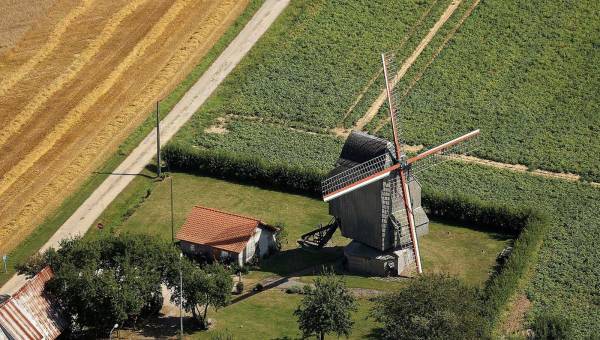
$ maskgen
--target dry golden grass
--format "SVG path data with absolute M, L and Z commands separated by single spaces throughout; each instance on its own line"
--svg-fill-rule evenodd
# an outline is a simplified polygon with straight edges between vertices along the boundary
M 0 147 L 3 157 L 0 168 L 0 202 L 0 253 L 13 248 L 97 167 L 115 150 L 118 145 L 145 117 L 153 102 L 172 89 L 212 46 L 246 6 L 248 0 L 187 0 L 165 1 L 143 0 L 93 0 L 76 17 L 70 12 L 57 21 L 57 26 L 65 25 L 65 34 L 57 35 L 53 46 L 42 53 L 43 47 L 27 44 L 27 39 L 36 40 L 36 32 L 29 31 L 11 52 L 11 57 L 0 56 L 0 64 L 12 63 L 12 70 L 25 70 L 22 75 L 11 74 L 17 80 L 7 86 L 9 95 L 0 96 L 0 123 L 13 128 L 2 131 Z M 68 16 L 74 18 L 66 23 Z M 35 62 L 30 61 L 40 55 Z
M 0 18 L 0 54 L 14 46 L 31 26 L 52 7 L 56 0 L 0 0 L 0 7 L 1 11 Z

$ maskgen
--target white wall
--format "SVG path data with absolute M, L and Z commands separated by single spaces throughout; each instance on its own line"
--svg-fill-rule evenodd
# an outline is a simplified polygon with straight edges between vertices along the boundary
M 255 231 L 255 232 L 246 245 L 245 252 L 240 253 L 238 260 L 239 260 L 240 264 L 249 262 L 254 256 L 256 251 L 256 245 L 258 242 L 259 246 L 260 254 L 255 254 L 261 257 L 266 255 L 271 247 L 275 244 L 275 233 L 268 229 L 258 228 Z

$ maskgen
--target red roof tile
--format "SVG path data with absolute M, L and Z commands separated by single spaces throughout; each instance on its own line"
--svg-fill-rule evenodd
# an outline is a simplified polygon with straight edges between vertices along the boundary
M 0 305 L 0 339 L 4 330 L 5 336 L 20 339 L 54 339 L 60 335 L 66 324 L 60 315 L 58 310 L 49 302 L 43 292 L 45 284 L 49 279 L 53 277 L 53 273 L 50 267 L 46 267 L 30 280 L 25 283 L 13 296 Z
M 251 236 L 253 235 L 256 228 L 260 226 L 276 230 L 277 229 L 266 225 L 257 219 L 209 208 L 199 206 L 195 206 L 189 214 L 184 224 L 177 233 L 176 238 L 180 240 L 186 241 L 236 253 L 242 252 Z

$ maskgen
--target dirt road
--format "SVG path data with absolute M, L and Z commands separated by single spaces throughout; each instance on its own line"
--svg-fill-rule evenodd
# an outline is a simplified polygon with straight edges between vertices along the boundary
M 411 54 L 401 65 L 397 73 L 391 81 L 395 85 L 401 80 L 423 51 L 435 36 L 440 29 L 452 15 L 461 3 L 462 0 L 454 0 L 449 5 L 437 21 L 431 28 L 425 37 L 424 37 Z M 353 129 L 361 130 L 374 118 L 387 97 L 386 91 L 383 90 L 372 105 L 368 109 L 364 116 L 358 119 Z
M 140 124 L 157 100 L 173 89 L 214 44 L 247 5 L 247 0 L 55 0 L 44 19 L 32 25 L 11 48 L 0 54 L 0 135 L 0 243 L 0 253 L 6 253 L 20 242 L 52 211 L 85 180 L 88 175 L 108 158 L 133 129 Z
M 270 26 L 287 5 L 290 0 L 267 0 L 245 27 L 211 66 L 173 109 L 161 122 L 161 144 L 166 143 L 197 110 L 246 54 L 254 44 Z M 115 175 L 107 178 L 78 209 L 59 229 L 43 247 L 42 250 L 57 246 L 60 240 L 71 235 L 81 234 L 85 232 L 113 199 L 133 180 L 133 176 L 123 176 Z M 114 173 L 140 173 L 155 155 L 156 130 L 153 130 L 127 158 L 115 169 Z M 13 276 L 0 290 L 1 294 L 11 294 L 22 285 L 24 278 L 20 276 Z

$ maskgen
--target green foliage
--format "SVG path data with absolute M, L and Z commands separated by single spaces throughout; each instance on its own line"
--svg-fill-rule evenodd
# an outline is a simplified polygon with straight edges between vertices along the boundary
M 441 218 L 448 218 L 468 224 L 480 226 L 497 232 L 511 233 L 516 236 L 511 253 L 490 278 L 484 287 L 484 303 L 482 307 L 489 333 L 493 330 L 500 314 L 516 291 L 520 281 L 532 264 L 536 263 L 538 250 L 542 240 L 547 231 L 548 223 L 548 218 L 545 214 L 525 206 L 499 204 L 498 202 L 486 202 L 475 197 L 464 194 L 433 192 L 429 190 L 424 192 L 423 204 L 429 211 L 430 216 Z
M 543 314 L 537 316 L 531 326 L 533 333 L 533 339 L 540 340 L 559 340 L 568 339 L 570 334 L 571 324 L 565 317 L 560 315 L 543 313 Z
M 148 312 L 157 312 L 156 305 L 163 305 L 160 285 L 166 276 L 170 262 L 174 257 L 175 251 L 170 245 L 145 235 L 134 235 L 126 234 L 120 236 L 110 235 L 89 240 L 84 240 L 77 238 L 63 241 L 59 250 L 50 249 L 40 257 L 33 257 L 30 263 L 21 267 L 28 274 L 44 262 L 54 270 L 54 276 L 47 284 L 46 289 L 56 300 L 70 318 L 73 328 L 78 329 L 85 327 L 107 330 L 115 323 L 129 322 L 135 325 L 137 318 Z
M 284 223 L 279 222 L 274 225 L 278 228 L 278 231 L 275 236 L 276 238 L 275 242 L 276 244 L 276 250 L 279 251 L 283 250 L 285 245 L 287 245 L 288 241 L 288 232 L 286 227 Z
M 480 311 L 481 303 L 479 294 L 475 289 L 464 285 L 460 280 L 439 274 L 424 275 L 410 282 L 406 287 L 398 291 L 377 298 L 376 303 L 372 311 L 372 316 L 383 325 L 381 337 L 385 339 L 479 339 L 484 336 L 481 332 L 482 316 Z
M 355 97 L 380 67 L 379 53 L 395 48 L 399 45 L 399 38 L 408 31 L 431 1 L 418 1 L 414 0 L 398 2 L 364 0 L 342 1 L 319 0 L 293 2 L 277 22 L 242 62 L 234 74 L 226 82 L 227 95 L 231 97 L 224 111 L 291 122 L 300 122 L 304 125 L 319 129 L 336 126 L 344 113 L 351 105 Z
M 323 173 L 309 168 L 297 166 L 290 166 L 267 161 L 254 156 L 246 156 L 227 151 L 215 152 L 194 148 L 190 146 L 177 143 L 172 143 L 163 148 L 163 157 L 173 170 L 182 170 L 214 176 L 220 178 L 227 178 L 272 185 L 272 186 L 300 191 L 310 188 L 314 193 L 319 188 Z
M 233 287 L 233 282 L 228 271 L 221 265 L 217 263 L 201 268 L 187 258 L 183 257 L 172 263 L 171 269 L 166 279 L 166 285 L 172 292 L 171 301 L 179 306 L 180 302 L 187 312 L 191 312 L 193 316 L 204 329 L 208 327 L 207 311 L 210 306 L 216 310 L 229 304 L 231 297 L 231 291 Z M 181 289 L 180 280 L 182 281 L 183 289 Z
M 518 235 L 525 227 L 529 218 L 533 215 L 538 213 L 529 208 L 525 209 L 518 207 L 499 204 L 492 202 L 486 202 L 471 196 L 458 192 L 449 194 L 438 191 L 428 190 L 424 190 L 422 198 L 422 204 L 428 209 L 428 215 L 441 219 L 464 222 L 493 231 L 507 234 Z
M 600 58 L 598 36 L 600 22 L 597 17 L 600 6 L 596 0 L 572 1 L 546 1 L 535 0 L 526 2 L 514 1 L 482 1 L 443 51 L 431 65 L 400 106 L 402 121 L 402 138 L 410 144 L 431 146 L 443 142 L 446 137 L 440 131 L 461 131 L 480 127 L 483 133 L 482 146 L 476 154 L 488 159 L 510 163 L 517 163 L 553 171 L 580 173 L 590 180 L 600 181 L 600 171 L 598 135 L 600 131 L 600 96 L 596 93 L 600 85 Z M 412 77 L 405 77 L 399 86 L 407 87 Z M 389 130 L 381 130 L 384 136 L 390 136 Z
M 285 290 L 286 293 L 289 294 L 301 294 L 305 291 L 299 286 L 295 285 L 295 286 L 290 287 Z
M 317 277 L 314 282 L 314 289 L 307 285 L 304 289 L 304 297 L 294 313 L 298 318 L 299 329 L 302 331 L 304 337 L 316 335 L 323 339 L 326 334 L 334 333 L 340 336 L 344 336 L 348 337 L 351 333 L 352 329 L 354 323 L 351 318 L 351 312 L 357 312 L 357 301 L 347 288 L 342 278 L 338 277 L 332 272 L 326 271 L 323 276 Z
M 238 281 L 236 284 L 236 290 L 237 294 L 241 294 L 242 293 L 244 288 L 244 284 L 243 281 Z

